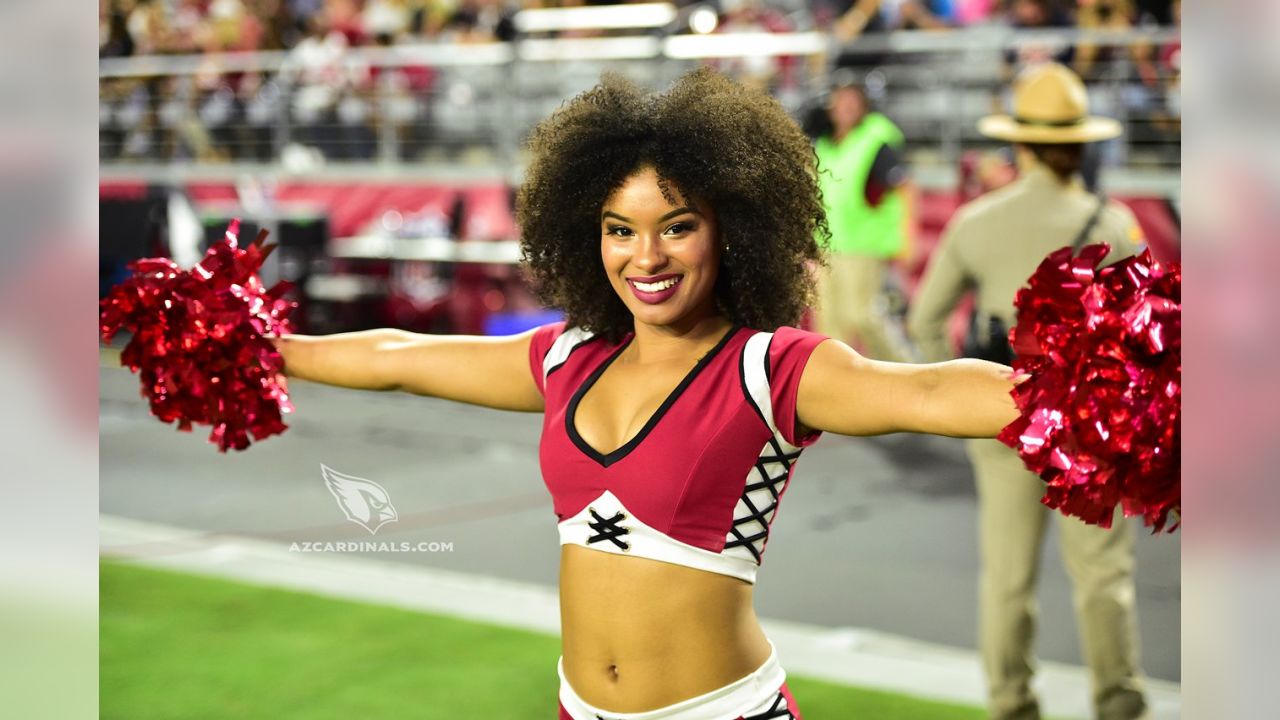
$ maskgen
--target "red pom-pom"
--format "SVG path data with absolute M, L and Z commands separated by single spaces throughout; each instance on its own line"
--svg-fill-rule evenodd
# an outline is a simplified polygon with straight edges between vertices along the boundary
M 211 246 L 202 261 L 190 270 L 183 270 L 167 258 L 146 258 L 129 264 L 134 275 L 115 287 L 100 303 L 100 335 L 107 343 L 123 328 L 134 333 L 121 355 L 121 364 L 140 373 L 142 395 L 149 400 L 152 413 L 167 424 L 177 420 L 179 430 L 190 432 L 194 423 L 213 426 L 209 439 L 224 453 L 229 447 L 242 451 L 254 441 L 285 431 L 282 414 L 292 412 L 282 360 L 269 338 L 292 331 L 286 316 L 297 304 L 282 297 L 293 285 L 283 281 L 266 290 L 256 273 L 275 246 L 264 247 L 265 229 L 247 248 L 238 246 L 239 219 L 232 221 L 223 240 Z
M 1003 430 L 998 439 L 1017 450 L 1028 467 L 1048 483 L 1042 503 L 1089 523 L 1109 528 L 1117 504 L 1127 516 L 1141 515 L 1156 533 L 1163 529 L 1170 513 L 1180 513 L 1181 277 L 1180 264 L 1161 265 L 1147 252 L 1098 270 L 1110 247 L 1104 244 L 1087 246 L 1076 256 L 1066 247 L 1048 256 L 1017 296 L 1018 322 L 1009 337 L 1016 353 L 1014 370 L 1030 377 L 1017 385 L 1012 393 L 1022 416 Z

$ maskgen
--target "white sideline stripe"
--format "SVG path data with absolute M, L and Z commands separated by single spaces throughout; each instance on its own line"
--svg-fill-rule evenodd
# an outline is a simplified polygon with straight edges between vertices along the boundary
M 555 588 L 489 577 L 341 554 L 291 552 L 286 544 L 230 535 L 209 535 L 204 532 L 100 514 L 100 555 L 149 567 L 169 569 L 405 609 L 436 613 L 514 628 L 559 635 L 560 627 L 558 597 Z M 762 620 L 764 629 L 775 645 L 789 674 L 979 707 L 985 698 L 978 656 L 972 651 L 919 641 L 861 628 L 832 628 L 778 620 Z M 1042 661 L 1035 681 L 1045 715 L 1063 718 L 1089 718 L 1089 677 L 1084 667 Z M 1147 681 L 1153 720 L 1175 720 L 1181 716 L 1180 684 L 1158 680 Z
M 429 612 L 558 635 L 560 631 L 558 596 L 553 590 L 532 584 L 372 559 L 357 554 L 292 552 L 287 544 L 230 535 L 209 535 L 199 531 L 144 522 L 102 514 L 99 526 L 100 555 L 149 567 L 176 570 L 412 610 Z

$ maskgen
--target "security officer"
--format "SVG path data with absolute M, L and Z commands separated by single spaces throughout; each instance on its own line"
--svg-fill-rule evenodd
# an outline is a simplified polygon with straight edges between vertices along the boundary
M 1079 178 L 1084 144 L 1118 137 L 1122 129 L 1114 120 L 1088 115 L 1086 88 L 1075 73 L 1054 62 L 1025 69 L 1013 83 L 1013 114 L 982 118 L 979 132 L 1014 144 L 1020 179 L 961 207 L 948 225 L 917 292 L 909 316 L 909 330 L 927 362 L 952 357 L 945 335 L 946 321 L 965 290 L 976 291 L 978 317 L 1008 329 L 1015 321 L 1014 295 L 1048 254 L 1064 246 L 1103 242 L 1113 247 L 1107 265 L 1135 252 L 1142 243 L 1141 231 L 1127 207 L 1086 193 Z M 1039 719 L 1038 702 L 1029 685 L 1035 668 L 1032 653 L 1036 614 L 1036 580 L 1048 515 L 1057 516 L 1063 556 L 1072 584 L 1083 655 L 1090 670 L 1096 716 L 1102 720 L 1148 717 L 1139 658 L 1135 607 L 1133 528 L 1121 518 L 1108 531 L 1043 507 L 1044 482 L 1026 469 L 1015 451 L 994 440 L 969 440 L 967 448 L 977 479 L 981 559 L 979 642 L 987 682 L 991 717 L 1000 720 Z
M 911 353 L 900 323 L 895 325 L 887 311 L 888 302 L 883 291 L 890 262 L 909 253 L 913 192 L 902 158 L 904 135 L 888 118 L 870 108 L 866 94 L 853 70 L 842 68 L 832 73 L 825 129 L 815 140 L 819 179 L 831 235 L 827 271 L 819 277 L 817 327 L 820 333 L 845 341 L 855 338 L 866 355 L 881 360 L 907 362 Z

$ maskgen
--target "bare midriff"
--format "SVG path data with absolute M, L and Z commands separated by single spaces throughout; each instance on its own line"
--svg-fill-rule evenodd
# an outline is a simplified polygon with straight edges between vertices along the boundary
M 597 708 L 619 713 L 642 712 L 670 705 L 718 689 L 752 673 L 768 659 L 771 650 L 753 610 L 753 585 L 737 578 L 648 559 L 604 552 L 575 545 L 563 545 L 561 559 L 560 584 L 564 672 L 570 686 L 581 699 Z

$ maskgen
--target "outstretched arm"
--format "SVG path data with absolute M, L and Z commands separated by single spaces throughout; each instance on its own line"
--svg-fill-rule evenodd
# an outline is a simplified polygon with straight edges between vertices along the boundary
M 1010 393 L 1014 385 L 1012 368 L 972 358 L 925 365 L 884 362 L 867 359 L 840 341 L 828 339 L 817 346 L 807 362 L 799 385 L 796 409 L 798 422 L 808 428 L 855 436 L 902 432 L 916 432 L 958 437 L 994 437 L 1019 415 Z
M 535 412 L 544 410 L 544 400 L 530 372 L 529 346 L 534 330 L 510 337 L 456 336 L 420 334 L 393 329 L 379 329 L 322 336 L 286 335 L 273 341 L 284 357 L 286 374 L 291 377 L 348 388 L 381 391 L 396 390 L 499 409 Z

